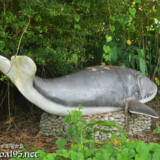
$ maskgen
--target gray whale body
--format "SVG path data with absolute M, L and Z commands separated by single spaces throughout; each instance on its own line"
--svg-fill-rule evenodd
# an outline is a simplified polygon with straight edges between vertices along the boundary
M 109 67 L 102 67 L 98 66 L 96 67 L 90 67 L 86 69 L 61 77 L 53 79 L 43 79 L 36 76 L 34 78 L 34 87 L 42 94 L 46 97 L 55 102 L 60 103 L 66 106 L 74 107 L 80 104 L 86 106 L 90 107 L 95 106 L 93 107 L 104 106 L 112 106 L 117 107 L 115 106 L 124 107 L 126 99 L 130 98 L 140 100 L 141 96 L 141 92 L 137 82 L 137 77 L 140 73 L 136 71 L 132 70 L 128 68 L 115 66 Z

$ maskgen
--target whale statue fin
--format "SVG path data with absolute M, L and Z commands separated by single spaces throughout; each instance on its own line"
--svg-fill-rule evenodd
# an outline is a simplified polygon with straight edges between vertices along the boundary
M 138 114 L 146 115 L 154 118 L 159 118 L 158 114 L 151 108 L 145 104 L 139 102 L 134 100 L 130 100 L 132 101 L 129 101 L 129 110 L 131 113 Z

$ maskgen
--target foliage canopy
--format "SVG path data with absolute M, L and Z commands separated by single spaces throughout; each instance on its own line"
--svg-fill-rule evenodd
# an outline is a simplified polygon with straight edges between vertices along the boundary
M 49 68 L 54 66 L 58 75 L 61 75 L 89 65 L 105 64 L 118 65 L 123 65 L 136 69 L 140 69 L 143 74 L 148 74 L 152 76 L 157 65 L 159 53 L 160 14 L 158 11 L 160 7 L 158 0 L 132 0 L 134 1 L 124 0 L 117 1 L 103 0 L 96 1 L 94 0 L 62 0 L 58 1 L 44 0 L 24 0 L 18 1 L 4 0 L 0 0 L 0 53 L 8 57 L 15 54 L 17 49 L 19 39 L 30 17 L 31 17 L 31 22 L 28 29 L 24 35 L 21 44 L 19 54 L 29 56 L 35 60 L 38 65 L 47 66 L 47 72 Z M 160 76 L 160 69 L 158 69 L 158 73 Z

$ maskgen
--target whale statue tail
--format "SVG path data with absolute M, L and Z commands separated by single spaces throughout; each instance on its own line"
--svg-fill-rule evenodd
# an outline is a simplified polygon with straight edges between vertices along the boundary
M 35 75 L 37 69 L 35 64 L 33 60 L 30 58 L 26 56 L 13 56 L 11 57 L 11 61 L 6 58 L 2 56 L 0 56 L 0 71 L 1 71 L 10 78 L 10 79 L 17 87 L 16 83 L 20 82 L 18 81 L 23 81 L 23 85 L 25 80 L 26 84 L 31 83 L 33 83 L 33 79 Z

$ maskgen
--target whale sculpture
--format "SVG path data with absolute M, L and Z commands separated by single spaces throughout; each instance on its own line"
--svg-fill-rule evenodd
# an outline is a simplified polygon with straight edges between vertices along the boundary
M 86 106 L 82 111 L 83 116 L 84 115 L 96 114 L 116 111 L 125 109 L 125 105 L 131 113 L 147 115 L 154 118 L 158 118 L 158 114 L 152 109 L 143 103 L 145 103 L 153 99 L 157 92 L 157 87 L 149 78 L 145 77 L 138 71 L 133 70 L 125 67 L 115 66 L 101 66 L 89 67 L 83 70 L 64 76 L 52 79 L 43 79 L 35 75 L 36 71 L 36 66 L 32 59 L 26 56 L 22 56 L 12 57 L 11 61 L 4 57 L 0 55 L 0 71 L 7 75 L 10 79 L 15 85 L 22 94 L 30 101 L 34 104 L 39 107 L 43 110 L 51 114 L 59 115 L 64 116 L 68 114 L 68 112 L 74 109 L 78 109 L 79 104 Z

